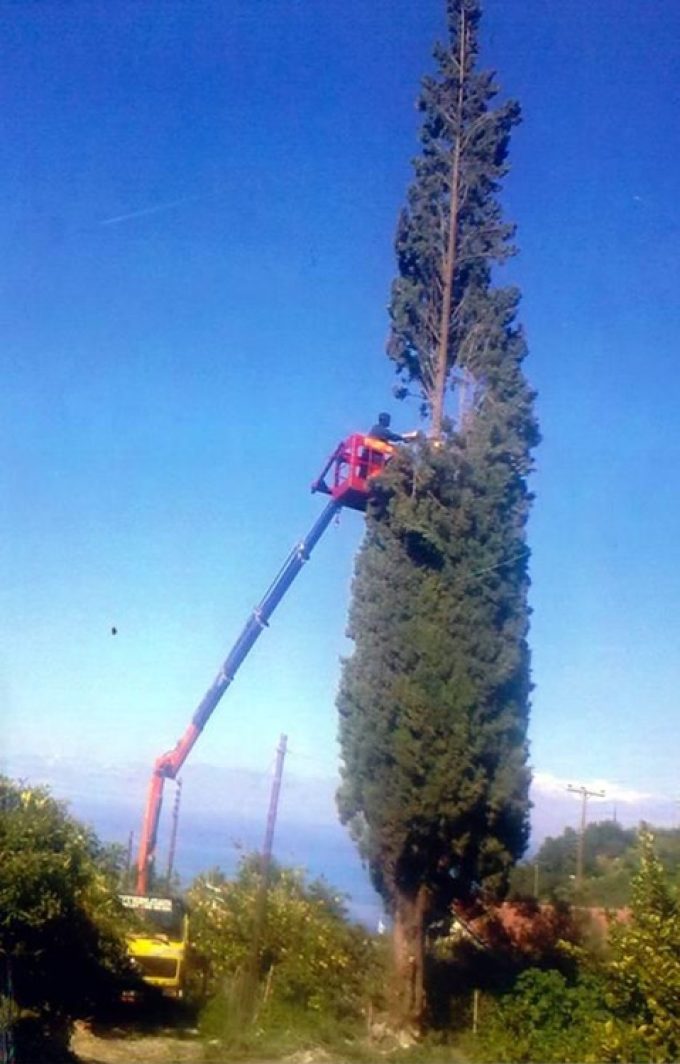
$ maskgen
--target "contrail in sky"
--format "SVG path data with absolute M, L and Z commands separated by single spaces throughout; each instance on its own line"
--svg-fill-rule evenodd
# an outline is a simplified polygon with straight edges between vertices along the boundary
M 183 197 L 175 200 L 132 211 L 105 219 L 100 221 L 99 225 L 114 225 L 122 222 L 168 210 L 185 203 L 201 197 L 193 195 Z

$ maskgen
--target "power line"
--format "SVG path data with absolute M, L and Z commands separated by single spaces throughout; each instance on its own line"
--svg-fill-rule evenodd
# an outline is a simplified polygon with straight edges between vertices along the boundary
M 522 551 L 493 565 L 474 571 L 467 576 L 470 578 L 492 571 L 530 554 L 530 548 L 527 547 Z

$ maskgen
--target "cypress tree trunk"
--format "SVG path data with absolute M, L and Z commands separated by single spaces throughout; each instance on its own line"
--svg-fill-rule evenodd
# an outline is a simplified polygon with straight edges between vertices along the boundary
M 425 926 L 428 903 L 428 890 L 422 883 L 416 894 L 398 893 L 395 906 L 393 940 L 394 994 L 393 1011 L 401 1026 L 420 1030 L 423 1023 L 426 1005 L 424 972 L 425 960 Z

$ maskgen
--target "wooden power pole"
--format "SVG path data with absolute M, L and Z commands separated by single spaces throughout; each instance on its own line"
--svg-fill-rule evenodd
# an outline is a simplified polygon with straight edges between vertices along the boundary
M 593 791 L 589 790 L 583 785 L 576 787 L 570 784 L 567 788 L 568 792 L 579 794 L 582 800 L 580 830 L 578 840 L 576 883 L 578 887 L 582 887 L 584 860 L 584 844 L 587 816 L 587 801 L 589 797 L 605 797 L 605 791 Z
M 260 876 L 258 892 L 256 896 L 250 958 L 245 971 L 242 998 L 243 1022 L 251 1022 L 255 1011 L 255 1000 L 258 976 L 259 953 L 265 925 L 270 871 L 274 836 L 287 742 L 287 736 L 282 734 L 278 745 L 275 769 L 270 798 L 263 849 L 260 864 Z
M 268 877 L 272 854 L 274 833 L 275 829 L 284 763 L 287 746 L 287 735 L 281 734 L 278 749 L 275 770 L 270 799 L 262 858 L 262 876 L 265 881 Z

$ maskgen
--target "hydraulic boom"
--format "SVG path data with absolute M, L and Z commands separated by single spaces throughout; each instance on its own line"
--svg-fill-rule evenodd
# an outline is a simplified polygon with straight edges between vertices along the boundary
M 253 611 L 216 677 L 197 708 L 187 729 L 174 748 L 160 756 L 155 762 L 149 787 L 138 853 L 136 891 L 138 895 L 148 895 L 150 875 L 155 853 L 165 779 L 176 778 L 205 725 L 270 618 L 332 520 L 343 506 L 361 510 L 365 509 L 371 478 L 379 474 L 394 450 L 393 446 L 356 433 L 338 445 L 320 475 L 312 485 L 312 490 L 329 494 L 331 498 L 305 538 L 294 547 L 277 576 L 258 605 Z M 330 486 L 324 478 L 330 471 L 332 475 Z
M 137 875 L 137 894 L 148 894 L 150 868 L 155 852 L 165 778 L 176 777 L 211 715 L 264 628 L 268 626 L 269 619 L 341 506 L 334 498 L 328 503 L 308 534 L 291 552 L 276 578 L 258 605 L 253 611 L 216 677 L 197 708 L 183 736 L 172 750 L 159 757 L 155 763 L 149 789 L 140 845 Z

